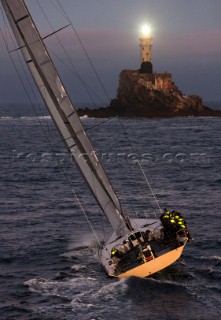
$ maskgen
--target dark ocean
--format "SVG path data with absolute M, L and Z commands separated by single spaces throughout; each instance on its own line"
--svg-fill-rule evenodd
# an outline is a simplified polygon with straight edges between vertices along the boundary
M 159 211 L 136 162 L 139 159 L 161 207 L 180 211 L 186 219 L 193 241 L 186 248 L 180 260 L 160 273 L 146 279 L 132 278 L 120 280 L 109 278 L 101 266 L 96 255 L 97 243 L 88 223 L 77 202 L 74 193 L 78 196 L 100 238 L 103 239 L 111 230 L 78 172 L 72 163 L 50 118 L 44 109 L 33 112 L 32 108 L 26 105 L 0 105 L 1 151 L 1 172 L 0 275 L 0 319 L 31 320 L 101 320 L 105 319 L 154 320 L 218 319 L 221 313 L 221 255 L 220 251 L 221 239 L 221 225 L 220 221 L 221 203 L 221 118 L 214 117 L 157 119 L 100 119 L 86 118 L 82 119 L 116 191 L 120 198 L 126 211 L 129 216 L 146 216 L 154 218 Z

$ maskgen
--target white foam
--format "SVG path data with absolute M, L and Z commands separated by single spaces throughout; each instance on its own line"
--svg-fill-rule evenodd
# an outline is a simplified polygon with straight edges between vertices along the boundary
M 21 116 L 20 119 L 25 120 L 51 120 L 51 116 L 47 115 L 49 116 Z
M 5 116 L 6 117 L 1 117 L 1 119 L 5 120 L 9 120 L 13 119 L 13 117 Z
M 50 120 L 51 118 L 51 116 L 39 116 L 38 119 L 43 119 Z
M 198 260 L 213 261 L 215 260 L 220 261 L 221 260 L 221 256 L 214 255 L 212 256 L 208 256 L 210 257 L 204 256 L 197 257 Z
M 83 269 L 87 269 L 86 266 L 78 264 L 71 266 L 71 270 L 78 271 Z
M 95 298 L 105 297 L 109 299 L 111 298 L 109 297 L 113 297 L 114 300 L 115 298 L 115 292 L 120 290 L 121 293 L 124 293 L 128 288 L 127 279 L 123 278 L 123 279 L 118 280 L 114 282 L 109 283 L 100 288 L 94 295 Z M 113 281 L 112 279 L 111 281 Z

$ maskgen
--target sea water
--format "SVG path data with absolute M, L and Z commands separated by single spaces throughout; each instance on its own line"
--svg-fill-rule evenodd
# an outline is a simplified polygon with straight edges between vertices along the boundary
M 177 210 L 186 218 L 193 242 L 186 247 L 180 260 L 166 269 L 150 277 L 143 279 L 133 277 L 121 280 L 109 278 L 101 266 L 97 257 L 97 240 L 85 218 L 86 213 L 97 233 L 98 241 L 102 241 L 112 230 L 98 207 L 66 151 L 50 117 L 45 113 L 34 113 L 29 106 L 17 105 L 4 106 L 0 107 L 1 153 L 1 160 L 0 271 L 0 316 L 1 320 L 10 319 L 62 320 L 123 319 L 169 319 L 217 319 L 220 313 L 221 295 L 220 215 L 221 209 L 220 197 L 221 177 L 221 119 L 213 117 L 157 119 L 82 119 L 106 170 L 128 216 L 153 218 L 159 215 L 158 203 L 162 209 Z M 84 209 L 84 213 L 79 206 L 79 200 Z M 139 164 L 141 164 L 145 174 L 141 172 Z M 148 188 L 147 179 L 153 191 Z M 158 205 L 153 197 L 152 191 L 156 197 Z

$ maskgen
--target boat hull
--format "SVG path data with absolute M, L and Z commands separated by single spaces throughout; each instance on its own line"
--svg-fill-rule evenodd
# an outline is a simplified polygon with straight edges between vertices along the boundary
M 152 260 L 142 264 L 136 267 L 118 275 L 114 275 L 110 274 L 108 275 L 119 278 L 126 278 L 131 276 L 140 277 L 142 278 L 147 277 L 157 272 L 158 272 L 167 267 L 173 263 L 180 258 L 181 255 L 185 246 L 185 243 L 184 245 L 179 247 L 164 254 Z
M 99 258 L 108 275 L 112 277 L 125 278 L 132 276 L 144 278 L 149 276 L 164 269 L 179 259 L 183 251 L 188 240 L 188 237 L 181 237 L 176 234 L 176 236 L 165 238 L 162 226 L 160 221 L 156 219 L 131 219 L 131 222 L 134 229 L 130 234 L 127 234 L 123 237 L 117 237 L 116 233 L 114 232 L 107 242 L 101 247 L 98 253 Z M 115 249 L 120 253 L 123 248 L 122 244 L 129 239 L 132 242 L 132 246 L 127 247 L 127 251 L 121 257 L 113 258 L 112 254 L 112 250 Z M 147 231 L 154 237 L 146 241 L 142 238 L 141 234 Z

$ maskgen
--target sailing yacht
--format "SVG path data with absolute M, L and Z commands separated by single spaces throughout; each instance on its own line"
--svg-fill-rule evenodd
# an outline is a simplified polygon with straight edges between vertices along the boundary
M 102 211 L 106 216 L 110 223 L 113 229 L 113 233 L 109 240 L 101 245 L 98 251 L 98 256 L 108 275 L 120 278 L 132 276 L 142 277 L 146 277 L 165 268 L 176 261 L 180 257 L 189 237 L 185 221 L 179 213 L 166 211 L 161 214 L 161 220 L 155 219 L 131 219 L 127 217 L 100 161 L 97 156 L 90 140 L 83 126 L 75 108 L 59 76 L 54 64 L 26 5 L 24 0 L 1 0 L 1 3 L 23 56 L 42 97 L 61 136 L 66 146 Z

